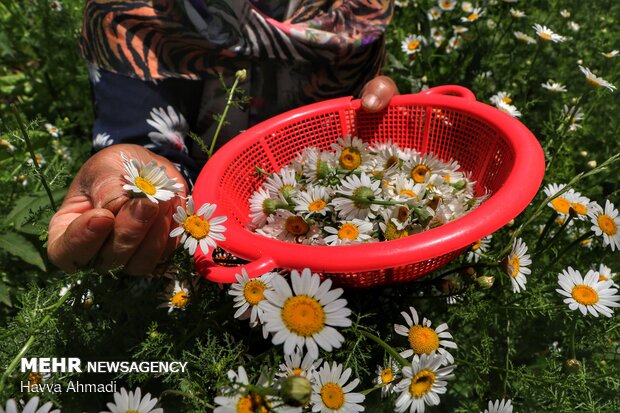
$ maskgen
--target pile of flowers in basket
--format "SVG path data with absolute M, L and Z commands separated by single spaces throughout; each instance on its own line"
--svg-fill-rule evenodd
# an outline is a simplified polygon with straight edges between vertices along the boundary
M 479 205 L 485 197 L 477 197 L 474 191 L 475 183 L 455 160 L 444 162 L 432 153 L 422 154 L 413 149 L 400 147 L 392 142 L 370 144 L 349 135 L 332 144 L 332 152 L 311 147 L 304 149 L 292 162 L 277 173 L 271 174 L 249 199 L 251 220 L 250 227 L 259 234 L 284 241 L 313 245 L 342 245 L 398 239 L 434 228 L 461 217 Z

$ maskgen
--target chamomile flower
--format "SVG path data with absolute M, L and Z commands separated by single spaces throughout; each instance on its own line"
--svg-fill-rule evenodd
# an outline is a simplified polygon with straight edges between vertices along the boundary
M 153 108 L 149 114 L 151 119 L 146 119 L 146 123 L 156 130 L 148 133 L 148 137 L 152 140 L 153 146 L 160 147 L 169 147 L 175 150 L 183 152 L 187 152 L 187 148 L 184 142 L 185 133 L 190 129 L 182 113 L 177 113 L 171 105 L 166 108 Z
M 227 220 L 227 216 L 212 217 L 217 206 L 215 204 L 205 203 L 196 211 L 192 197 L 188 197 L 186 208 L 177 207 L 177 211 L 173 216 L 173 220 L 182 225 L 170 231 L 170 237 L 177 237 L 182 234 L 181 242 L 191 255 L 194 255 L 198 245 L 204 254 L 208 254 L 209 247 L 214 248 L 218 247 L 215 241 L 225 241 L 226 239 L 223 233 L 227 230 L 222 224 Z
M 556 196 L 559 192 L 563 190 L 566 186 L 565 184 L 561 184 L 551 183 L 546 186 L 543 191 L 547 197 L 555 197 L 546 205 L 554 209 L 558 213 L 563 215 L 568 216 L 571 205 L 571 201 L 569 196 L 567 196 L 568 191 L 564 192 L 562 195 Z
M 615 91 L 616 87 L 611 83 L 602 78 L 597 76 L 589 70 L 590 69 L 580 65 L 579 68 L 586 77 L 586 81 L 592 86 L 596 88 L 606 88 L 611 91 Z
M 335 152 L 340 168 L 348 170 L 354 170 L 360 167 L 366 159 L 368 154 L 368 143 L 364 142 L 360 139 L 347 134 L 344 138 L 338 138 L 336 143 L 331 145 Z
M 497 109 L 513 117 L 517 118 L 521 116 L 522 114 L 516 107 L 516 106 L 506 103 L 503 101 L 499 101 L 496 105 Z
M 456 34 L 461 34 L 466 32 L 470 30 L 467 27 L 458 25 L 454 25 L 456 26 L 452 26 L 453 32 Z
M 401 50 L 408 55 L 413 55 L 421 51 L 422 47 L 426 42 L 426 39 L 422 36 L 411 34 L 402 41 L 401 46 Z
M 555 93 L 560 93 L 567 92 L 567 90 L 565 86 L 560 83 L 554 82 L 553 80 L 549 80 L 545 83 L 541 84 L 542 87 L 550 92 Z
M 523 11 L 517 9 L 511 8 L 510 11 L 511 16 L 518 19 L 526 17 L 526 13 Z
M 462 2 L 461 5 L 461 10 L 466 13 L 471 13 L 474 9 L 474 8 L 471 2 Z
M 407 326 L 395 324 L 394 329 L 397 334 L 408 337 L 409 344 L 410 348 L 400 353 L 401 357 L 408 358 L 414 355 L 428 355 L 437 353 L 444 360 L 446 364 L 454 362 L 454 358 L 446 348 L 456 349 L 457 345 L 451 340 L 452 336 L 448 331 L 448 327 L 446 323 L 441 324 L 435 329 L 431 328 L 431 321 L 425 318 L 420 322 L 418 314 L 414 307 L 409 307 L 411 318 L 407 312 L 400 312 L 407 324 Z
M 234 303 L 233 307 L 238 309 L 234 314 L 234 318 L 243 319 L 249 318 L 252 328 L 262 321 L 263 311 L 260 304 L 265 302 L 265 291 L 272 290 L 271 282 L 272 278 L 278 274 L 273 272 L 266 273 L 258 277 L 250 279 L 246 270 L 242 269 L 240 274 L 235 274 L 237 282 L 231 285 L 228 294 L 232 295 Z
M 603 52 L 601 53 L 604 57 L 608 58 L 612 58 L 618 55 L 620 52 L 620 51 L 615 49 L 609 52 Z
M 303 173 L 307 176 L 310 183 L 315 183 L 327 177 L 333 170 L 337 162 L 333 153 L 326 151 L 322 151 L 316 148 L 312 147 L 304 150 L 301 157 L 302 169 Z
M 284 209 L 278 209 L 276 212 L 268 217 L 266 225 L 256 230 L 257 233 L 272 238 L 287 242 L 306 244 L 316 244 L 321 242 L 320 235 L 320 229 L 317 223 L 305 220 L 304 218 Z
M 444 358 L 434 353 L 429 354 L 415 355 L 411 366 L 405 366 L 402 371 L 403 379 L 398 383 L 396 391 L 400 393 L 395 404 L 395 411 L 398 413 L 410 412 L 408 413 L 423 413 L 425 410 L 425 406 L 432 406 L 440 404 L 439 394 L 444 394 L 447 390 L 447 379 L 455 368 L 454 364 L 442 367 Z
M 580 25 L 577 23 L 573 21 L 569 21 L 567 24 L 570 30 L 574 32 L 578 32 L 580 29 Z
M 63 7 L 62 3 L 58 0 L 52 0 L 51 4 L 50 2 L 50 7 L 52 11 L 57 12 L 58 12 L 62 11 Z
M 401 201 L 414 200 L 421 201 L 426 191 L 427 187 L 424 183 L 417 183 L 411 178 L 403 174 L 397 174 L 390 182 L 386 190 L 389 195 L 397 200 Z
M 584 196 L 580 193 L 571 189 L 568 192 L 568 197 L 570 201 L 571 205 L 576 217 L 581 220 L 586 220 L 588 212 L 594 208 L 592 201 L 588 198 Z
M 21 413 L 60 413 L 60 409 L 51 410 L 52 406 L 52 402 L 48 402 L 44 404 L 40 407 L 38 407 L 39 401 L 39 397 L 32 397 L 24 407 Z M 4 409 L 0 405 L 0 413 L 20 413 L 17 402 L 13 399 L 9 399 L 6 403 L 6 408 Z
M 113 140 L 108 133 L 100 133 L 95 136 L 95 137 L 92 144 L 94 150 L 99 150 L 106 147 L 111 145 L 114 143 Z
M 277 173 L 272 174 L 264 183 L 265 187 L 273 197 L 277 197 L 281 195 L 285 198 L 292 196 L 297 192 L 297 184 L 295 176 L 295 170 L 290 167 L 284 167 Z
M 442 11 L 452 11 L 455 7 L 458 1 L 454 0 L 438 0 L 438 5 Z
M 448 46 L 447 46 L 449 50 L 457 50 L 461 48 L 462 44 L 462 37 L 458 35 L 451 37 L 448 42 Z
M 598 274 L 599 272 L 599 277 L 598 281 L 607 281 L 611 280 L 613 283 L 613 287 L 618 288 L 620 287 L 614 282 L 616 275 L 617 274 L 612 272 L 611 268 L 601 263 L 599 266 Z
M 466 257 L 469 262 L 477 263 L 481 257 L 481 255 L 489 249 L 491 241 L 493 237 L 491 234 L 485 237 L 476 241 L 470 248 L 468 252 Z
M 7 140 L 3 138 L 1 139 L 0 140 L 0 147 L 2 147 L 6 149 L 9 153 L 13 153 L 15 150 L 16 149 L 14 145 L 13 145 Z
M 372 239 L 372 235 L 373 227 L 372 223 L 362 220 L 355 219 L 348 221 L 341 221 L 337 227 L 327 226 L 324 229 L 329 235 L 324 238 L 325 243 L 329 245 L 344 245 L 361 243 L 373 240 Z
M 313 406 L 312 411 L 323 413 L 346 413 L 359 412 L 365 410 L 361 404 L 366 397 L 360 393 L 353 393 L 352 391 L 359 383 L 359 379 L 356 378 L 347 384 L 352 373 L 352 369 L 348 368 L 343 371 L 343 365 L 335 362 L 330 366 L 326 361 L 319 371 L 315 375 L 315 381 L 313 384 L 313 392 L 311 398 L 311 402 Z
M 129 412 L 142 413 L 162 413 L 165 411 L 161 408 L 154 408 L 158 400 L 157 398 L 152 398 L 149 392 L 143 398 L 139 386 L 134 392 L 130 391 L 128 392 L 123 388 L 118 392 L 114 393 L 114 403 L 107 403 L 107 408 L 111 411 L 101 412 L 102 413 L 125 413 Z
M 296 348 L 306 348 L 311 358 L 318 359 L 318 347 L 329 351 L 342 345 L 344 338 L 334 327 L 348 327 L 352 324 L 349 318 L 351 311 L 346 307 L 347 301 L 340 297 L 343 292 L 342 288 L 331 290 L 332 282 L 329 278 L 321 282 L 319 275 L 311 273 L 310 269 L 306 268 L 300 273 L 293 269 L 290 276 L 292 289 L 283 277 L 277 276 L 272 279 L 273 290 L 269 290 L 264 293 L 268 301 L 264 308 L 264 322 L 268 331 L 273 333 L 272 343 L 276 345 L 284 344 L 284 354 L 293 354 Z
M 609 245 L 612 251 L 619 249 L 620 251 L 620 235 L 618 228 L 620 225 L 620 219 L 618 211 L 613 204 L 608 200 L 606 200 L 604 210 L 598 203 L 588 214 L 592 224 L 591 230 L 595 233 L 596 236 L 602 236 L 604 245 Z
M 177 179 L 168 177 L 165 167 L 157 165 L 156 161 L 153 160 L 146 164 L 136 159 L 130 159 L 122 151 L 121 154 L 124 168 L 127 174 L 123 176 L 129 183 L 124 185 L 123 189 L 131 191 L 135 194 L 145 196 L 152 202 L 157 203 L 160 201 L 167 201 L 173 198 L 175 194 L 181 192 L 183 184 L 177 183 Z
M 508 104 L 512 104 L 512 99 L 511 95 L 507 92 L 503 91 L 498 92 L 489 98 L 490 102 L 497 106 L 501 102 Z
M 516 31 L 512 33 L 516 39 L 524 43 L 529 44 L 535 44 L 536 40 L 532 37 L 524 33 L 519 31 Z
M 611 307 L 620 307 L 620 297 L 616 288 L 612 288 L 613 284 L 611 280 L 603 281 L 599 281 L 599 273 L 590 269 L 584 277 L 570 266 L 558 275 L 558 283 L 561 288 L 555 290 L 560 294 L 566 297 L 563 302 L 568 304 L 570 310 L 574 310 L 578 309 L 584 315 L 589 313 L 595 317 L 601 314 L 611 318 L 613 311 Z
M 441 17 L 442 13 L 441 9 L 439 7 L 435 6 L 432 6 L 427 12 L 427 14 L 428 20 L 432 21 L 437 20 Z
M 564 18 L 570 18 L 571 14 L 567 9 L 564 9 L 560 11 L 560 15 Z
M 582 127 L 580 123 L 584 118 L 584 113 L 581 108 L 575 107 L 570 107 L 567 105 L 563 105 L 563 111 L 566 119 L 568 120 L 569 126 L 568 128 L 569 132 L 574 132 L 578 130 L 578 129 Z
M 531 271 L 528 267 L 532 262 L 528 253 L 527 255 L 528 248 L 524 241 L 520 238 L 517 238 L 514 242 L 511 251 L 506 259 L 505 266 L 506 273 L 510 276 L 513 292 L 518 293 L 525 290 L 525 285 L 527 281 L 526 275 L 530 275 Z
M 59 137 L 61 133 L 59 129 L 57 127 L 50 123 L 45 123 L 44 125 L 48 133 L 55 138 L 57 138 Z
M 410 160 L 405 163 L 405 169 L 408 170 L 411 178 L 416 183 L 427 183 L 433 174 L 439 174 L 442 170 L 442 163 L 436 156 L 430 153 L 424 155 L 420 154 L 414 154 Z
M 308 378 L 312 383 L 314 380 L 314 375 L 318 369 L 322 362 L 322 358 L 316 359 L 312 358 L 308 352 L 305 356 L 300 349 L 296 349 L 293 354 L 284 354 L 284 363 L 279 365 L 279 371 L 276 376 L 281 377 L 300 376 Z
M 325 187 L 319 186 L 310 186 L 304 191 L 299 192 L 294 200 L 295 202 L 295 211 L 298 213 L 304 214 L 306 218 L 314 214 L 325 216 L 328 211 L 330 211 L 329 202 L 329 198 L 330 196 L 328 191 Z
M 189 286 L 186 281 L 180 281 L 175 279 L 173 283 L 170 283 L 167 289 L 166 297 L 166 301 L 159 306 L 161 308 L 168 308 L 168 313 L 170 314 L 175 310 L 179 310 L 183 311 L 189 306 L 190 302 L 190 295 Z
M 555 43 L 564 42 L 566 38 L 553 32 L 549 27 L 543 26 L 539 24 L 534 24 L 533 28 L 538 36 L 545 41 L 550 41 Z
M 495 402 L 489 401 L 488 403 L 488 407 L 483 413 L 513 413 L 513 407 L 510 399 L 505 400 L 503 399 L 501 400 L 496 400 Z
M 253 193 L 249 200 L 250 206 L 250 211 L 251 225 L 255 227 L 261 227 L 265 225 L 268 217 L 277 210 L 279 204 L 281 201 L 284 205 L 286 201 L 280 198 L 272 198 L 270 193 L 265 188 L 261 187 Z
M 400 379 L 400 368 L 398 363 L 394 362 L 390 356 L 386 366 L 377 366 L 375 373 L 376 375 L 374 381 L 375 385 L 381 386 L 381 397 L 384 398 L 391 394 L 395 391 L 396 382 Z
M 433 27 L 430 31 L 430 36 L 433 41 L 438 43 L 441 44 L 445 38 L 444 34 L 439 28 Z
M 479 19 L 483 14 L 484 16 L 484 12 L 481 8 L 477 7 L 473 9 L 469 15 L 460 19 L 463 22 L 470 23 L 475 21 Z
M 342 180 L 337 192 L 346 197 L 337 197 L 332 200 L 332 204 L 340 217 L 347 220 L 354 219 L 360 219 L 375 218 L 381 206 L 370 202 L 381 196 L 381 181 L 373 180 L 363 171 L 360 176 L 354 175 L 350 175 Z

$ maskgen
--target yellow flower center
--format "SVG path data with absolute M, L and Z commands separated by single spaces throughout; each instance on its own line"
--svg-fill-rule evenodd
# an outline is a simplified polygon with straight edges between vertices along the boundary
M 598 280 L 599 282 L 604 281 L 608 281 L 609 279 L 603 275 L 599 275 L 599 279 Z
M 205 238 L 209 233 L 210 229 L 210 225 L 209 221 L 202 218 L 196 215 L 189 215 L 185 220 L 182 225 L 183 229 L 194 238 L 198 240 Z
M 443 1 L 442 4 L 444 8 L 448 8 L 452 6 L 452 3 L 449 1 Z
M 586 215 L 587 213 L 587 208 L 585 205 L 578 203 L 572 203 L 571 206 L 576 213 L 580 215 Z
M 400 194 L 405 195 L 411 198 L 415 198 L 416 196 L 416 194 L 411 190 L 406 189 L 402 189 L 400 192 Z
M 248 395 L 241 397 L 237 404 L 236 413 L 268 413 L 269 411 L 267 407 L 268 405 L 266 401 L 262 396 L 253 393 L 249 393 Z
M 557 197 L 550 202 L 552 206 L 557 212 L 568 215 L 571 204 L 567 199 L 561 197 Z
M 296 236 L 300 236 L 304 235 L 308 233 L 310 229 L 309 225 L 306 223 L 304 219 L 298 216 L 291 216 L 286 219 L 285 227 L 287 231 L 291 234 Z
M 479 14 L 475 13 L 470 14 L 467 18 L 470 21 L 474 21 L 478 19 L 479 18 Z
M 546 40 L 550 40 L 552 39 L 552 35 L 550 33 L 544 32 L 540 32 L 539 35 L 542 39 Z
M 600 214 L 597 219 L 598 225 L 602 232 L 608 235 L 612 236 L 617 233 L 617 226 L 614 220 L 610 216 L 605 214 Z
M 602 83 L 598 80 L 592 77 L 586 77 L 586 81 L 591 85 L 597 88 L 601 88 L 603 86 Z
M 156 187 L 148 180 L 142 177 L 138 176 L 135 180 L 134 183 L 141 191 L 149 195 L 154 195 L 156 192 Z
M 43 383 L 43 378 L 41 374 L 36 372 L 30 372 L 28 376 L 29 387 L 30 386 L 38 385 Z
M 344 169 L 353 170 L 360 166 L 362 162 L 362 157 L 360 152 L 356 148 L 350 147 L 346 147 L 342 152 L 339 159 L 340 166 Z
M 397 220 L 401 221 L 399 222 L 404 222 L 408 220 L 409 216 L 409 208 L 405 206 L 400 206 L 402 207 L 399 207 L 397 215 Z
M 358 238 L 359 234 L 359 230 L 357 226 L 351 223 L 344 223 L 340 228 L 338 231 L 338 238 L 341 239 L 355 240 Z
M 330 382 L 323 385 L 320 393 L 322 402 L 328 409 L 337 410 L 341 408 L 344 404 L 345 400 L 343 388 L 336 383 Z
M 181 290 L 173 295 L 170 301 L 173 306 L 177 308 L 185 308 L 189 303 L 189 297 L 187 293 L 185 291 Z
M 318 211 L 322 211 L 326 207 L 326 203 L 323 199 L 319 199 L 314 201 L 308 205 L 308 210 L 314 212 Z
M 304 337 L 309 337 L 323 330 L 325 323 L 325 313 L 320 303 L 314 298 L 304 295 L 288 297 L 283 306 L 281 315 L 284 323 L 289 330 L 298 335 Z
M 473 251 L 477 250 L 481 247 L 482 243 L 482 239 L 479 239 L 472 245 L 471 250 Z
M 518 256 L 514 255 L 508 262 L 508 266 L 509 274 L 511 277 L 516 278 L 519 272 L 520 268 L 520 261 Z
M 383 384 L 392 382 L 394 378 L 393 376 L 393 372 L 391 368 L 385 368 L 387 369 L 383 369 L 380 376 L 381 378 L 381 383 L 383 383 Z
M 576 285 L 573 289 L 571 293 L 572 297 L 580 304 L 585 305 L 593 305 L 599 301 L 599 297 L 597 292 L 591 287 L 587 285 Z
M 501 102 L 502 101 L 507 104 L 509 104 L 513 101 L 512 100 L 510 97 L 506 96 L 506 97 L 501 98 Z
M 409 236 L 408 232 L 406 229 L 400 230 L 398 230 L 396 226 L 393 222 L 389 221 L 386 225 L 386 229 L 384 233 L 386 240 L 393 240 L 403 238 Z
M 126 410 L 126 412 L 124 413 L 140 413 L 140 411 L 138 410 Z
M 435 373 L 427 369 L 423 369 L 412 378 L 411 383 L 409 387 L 409 391 L 411 395 L 415 398 L 421 398 L 431 390 L 432 386 L 435 381 Z
M 297 376 L 301 376 L 301 374 L 302 374 L 304 370 L 300 368 L 296 368 L 292 369 L 292 371 L 293 375 Z
M 438 349 L 439 345 L 439 338 L 436 332 L 429 327 L 419 325 L 415 325 L 410 328 L 408 336 L 409 343 L 413 351 L 417 354 L 429 354 L 433 351 Z
M 255 279 L 247 282 L 244 287 L 243 293 L 246 300 L 250 305 L 256 305 L 264 299 L 264 292 L 267 288 L 266 284 L 259 280 Z
M 417 40 L 411 40 L 407 45 L 407 49 L 410 51 L 414 51 L 418 49 L 420 45 L 420 42 Z
M 411 172 L 411 176 L 413 180 L 417 183 L 423 183 L 425 179 L 427 173 L 431 171 L 429 167 L 425 165 L 421 164 L 414 167 Z

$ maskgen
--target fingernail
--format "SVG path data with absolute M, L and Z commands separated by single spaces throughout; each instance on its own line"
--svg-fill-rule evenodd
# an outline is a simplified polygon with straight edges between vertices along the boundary
M 158 206 L 150 202 L 137 202 L 137 205 L 134 206 L 134 216 L 137 220 L 146 222 L 151 220 L 158 212 Z
M 90 231 L 95 232 L 101 232 L 105 230 L 110 227 L 113 223 L 113 218 L 107 217 L 91 217 L 87 224 L 87 227 Z
M 370 94 L 371 95 L 367 95 L 363 98 L 362 103 L 367 109 L 377 109 L 380 103 L 378 98 L 376 95 Z

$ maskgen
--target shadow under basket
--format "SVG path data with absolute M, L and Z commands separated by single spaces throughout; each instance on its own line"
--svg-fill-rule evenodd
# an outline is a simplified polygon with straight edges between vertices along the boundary
M 472 92 L 460 86 L 449 85 L 433 88 L 417 94 L 395 96 L 385 110 L 371 114 L 360 107 L 360 101 L 348 97 L 321 102 L 290 111 L 254 126 L 227 143 L 210 159 L 197 180 L 193 195 L 196 206 L 207 202 L 217 204 L 215 216 L 226 215 L 226 241 L 219 244 L 221 248 L 249 262 L 237 267 L 216 265 L 211 256 L 196 252 L 195 261 L 198 272 L 211 281 L 222 283 L 236 282 L 235 275 L 245 269 L 251 278 L 276 269 L 310 269 L 332 279 L 338 285 L 348 287 L 367 287 L 414 280 L 447 264 L 468 249 L 472 243 L 504 226 L 527 206 L 538 190 L 544 174 L 544 157 L 542 149 L 534 136 L 521 122 L 495 108 L 476 101 Z M 307 147 L 329 150 L 330 145 L 348 134 L 370 143 L 393 142 L 404 148 L 413 148 L 422 153 L 432 153 L 444 161 L 456 160 L 476 183 L 474 190 L 478 197 L 488 192 L 489 198 L 477 208 L 459 219 L 428 231 L 397 240 L 346 246 L 311 246 L 283 242 L 256 234 L 245 228 L 250 221 L 248 200 L 265 179 L 255 173 L 255 165 L 270 173 L 279 171 Z

